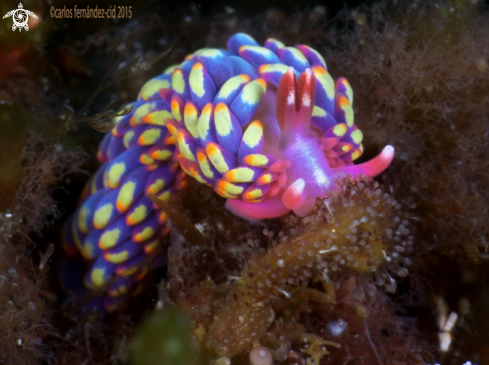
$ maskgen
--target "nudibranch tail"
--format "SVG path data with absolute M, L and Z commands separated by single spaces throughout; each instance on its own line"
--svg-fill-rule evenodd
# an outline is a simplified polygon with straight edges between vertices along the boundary
M 115 118 L 115 127 L 102 141 L 98 155 L 102 165 L 88 183 L 80 200 L 80 206 L 70 221 L 66 241 L 67 252 L 74 254 L 77 249 L 92 266 L 86 276 L 85 285 L 96 290 L 108 288 L 105 300 L 107 310 L 114 309 L 127 293 L 140 291 L 140 282 L 150 267 L 148 263 L 165 250 L 168 215 L 148 198 L 149 193 L 167 202 L 174 191 L 185 188 L 188 175 L 213 188 L 216 193 L 227 199 L 226 207 L 237 216 L 253 221 L 281 216 L 293 210 L 298 216 L 308 214 L 318 197 L 323 197 L 339 177 L 349 174 L 373 176 L 384 170 L 394 158 L 393 146 L 387 146 L 379 156 L 368 162 L 358 165 L 352 164 L 363 152 L 362 142 L 363 134 L 354 123 L 353 92 L 347 80 L 341 77 L 335 82 L 329 73 L 325 62 L 318 52 L 307 46 L 287 47 L 277 40 L 269 39 L 263 47 L 247 34 L 234 34 L 227 42 L 228 50 L 205 48 L 187 56 L 181 64 L 171 67 L 144 85 L 129 114 Z

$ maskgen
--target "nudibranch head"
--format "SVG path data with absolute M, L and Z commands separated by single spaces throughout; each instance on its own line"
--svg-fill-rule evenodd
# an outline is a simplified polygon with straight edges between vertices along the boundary
M 386 147 L 380 156 L 365 164 L 353 166 L 352 161 L 360 155 L 362 150 L 361 142 L 362 132 L 353 125 L 353 111 L 347 95 L 352 99 L 352 93 L 345 78 L 340 83 L 335 97 L 336 119 L 342 122 L 334 125 L 324 131 L 311 123 L 314 115 L 314 110 L 321 107 L 315 106 L 316 88 L 316 79 L 309 67 L 296 79 L 294 67 L 289 67 L 285 74 L 281 77 L 276 95 L 276 120 L 280 129 L 280 135 L 277 140 L 268 142 L 269 153 L 286 161 L 288 167 L 287 172 L 288 178 L 277 198 L 281 198 L 282 207 L 278 201 L 277 215 L 282 215 L 283 209 L 294 210 L 296 214 L 303 216 L 311 210 L 317 198 L 323 198 L 335 182 L 348 174 L 357 175 L 374 176 L 386 168 L 392 160 L 394 151 L 391 146 Z M 229 201 L 228 206 L 235 214 L 254 219 L 253 212 L 260 208 Z M 270 213 L 270 205 L 263 206 Z
M 226 207 L 237 215 L 250 220 L 278 217 L 292 210 L 302 217 L 311 210 L 317 197 L 322 198 L 338 179 L 347 175 L 375 176 L 387 168 L 394 156 L 394 147 L 386 146 L 379 156 L 366 163 L 353 166 L 353 161 L 363 153 L 362 140 L 364 136 L 354 123 L 353 108 L 353 93 L 346 78 L 340 78 L 334 83 L 327 70 L 324 60 L 317 52 L 306 46 L 286 47 L 276 40 L 270 39 L 265 44 L 266 51 L 259 52 L 260 47 L 243 45 L 238 48 L 241 56 L 255 64 L 260 64 L 257 71 L 267 82 L 267 90 L 253 119 L 258 118 L 264 129 L 264 143 L 262 152 L 282 162 L 285 168 L 280 171 L 281 179 L 272 182 L 269 190 L 264 193 L 260 190 L 260 199 L 249 199 L 250 194 L 228 199 Z M 229 40 L 228 47 L 232 50 L 238 44 L 248 40 L 238 33 Z M 269 62 L 274 51 L 283 64 L 262 62 Z M 257 54 L 268 56 L 268 60 L 260 58 Z M 246 167 L 248 160 L 241 160 Z M 275 105 L 275 113 L 271 112 Z M 253 185 L 254 192 L 258 192 Z
M 390 164 L 394 154 L 394 147 L 388 146 L 373 160 L 356 166 L 352 162 L 362 154 L 362 133 L 354 123 L 352 90 L 347 80 L 341 77 L 334 83 L 321 54 L 307 46 L 286 47 L 281 41 L 269 38 L 263 47 L 247 34 L 237 33 L 227 41 L 227 50 L 205 48 L 187 56 L 184 62 L 170 68 L 144 85 L 129 114 L 115 118 L 116 126 L 102 141 L 98 155 L 102 165 L 89 182 L 82 196 L 82 203 L 67 226 L 65 241 L 68 253 L 79 251 L 92 265 L 85 278 L 86 287 L 97 289 L 108 287 L 109 295 L 104 299 L 106 308 L 110 310 L 119 304 L 124 293 L 140 290 L 139 282 L 145 275 L 152 259 L 160 253 L 169 229 L 166 225 L 167 215 L 148 198 L 148 193 L 167 201 L 173 192 L 185 187 L 187 175 L 211 187 L 227 200 L 226 207 L 236 215 L 251 220 L 278 217 L 292 211 L 302 216 L 311 210 L 316 199 L 325 195 L 338 178 L 348 175 L 375 176 Z

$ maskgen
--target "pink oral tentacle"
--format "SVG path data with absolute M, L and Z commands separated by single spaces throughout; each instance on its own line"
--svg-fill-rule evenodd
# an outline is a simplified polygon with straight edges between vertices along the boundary
M 306 185 L 305 181 L 301 178 L 292 183 L 286 190 L 283 196 L 282 200 L 285 206 L 289 209 L 293 210 L 299 208 L 304 202 L 306 198 L 307 194 L 305 189 Z
M 333 169 L 336 173 L 349 174 L 355 176 L 359 175 L 363 173 L 368 177 L 372 177 L 377 175 L 384 171 L 390 164 L 393 159 L 395 150 L 393 146 L 387 144 L 384 148 L 380 154 L 371 160 L 361 164 L 355 165 L 345 166 L 338 168 Z
M 287 214 L 291 209 L 286 208 L 282 201 L 282 194 L 277 195 L 260 203 L 249 203 L 239 199 L 227 199 L 226 202 L 225 207 L 234 214 L 242 218 L 252 221 L 257 221 L 262 219 L 275 218 Z

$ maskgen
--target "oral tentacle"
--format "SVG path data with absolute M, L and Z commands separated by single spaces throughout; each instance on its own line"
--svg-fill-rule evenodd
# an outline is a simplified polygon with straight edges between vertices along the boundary
M 378 156 L 371 160 L 361 164 L 340 167 L 333 169 L 335 173 L 341 173 L 344 177 L 346 174 L 350 174 L 356 176 L 363 174 L 368 177 L 372 177 L 377 175 L 384 171 L 388 167 L 392 161 L 394 157 L 395 150 L 393 146 L 387 145 Z
M 304 202 L 307 196 L 306 186 L 306 182 L 302 179 L 298 179 L 290 185 L 286 190 L 284 194 L 282 199 L 285 206 L 289 209 L 293 210 L 299 208 Z

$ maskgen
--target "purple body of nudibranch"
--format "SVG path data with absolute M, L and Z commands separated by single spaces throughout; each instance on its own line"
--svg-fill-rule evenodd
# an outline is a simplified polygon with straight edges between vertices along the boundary
M 151 266 L 151 260 L 161 252 L 168 229 L 165 224 L 167 215 L 150 201 L 148 193 L 166 201 L 174 191 L 184 187 L 187 174 L 212 188 L 227 200 L 226 207 L 238 216 L 251 220 L 278 217 L 292 210 L 299 215 L 308 214 L 317 197 L 323 197 L 339 177 L 347 174 L 373 176 L 384 170 L 390 163 L 394 154 L 393 147 L 388 146 L 373 160 L 357 166 L 352 162 L 362 154 L 362 134 L 353 121 L 353 93 L 346 79 L 341 78 L 334 82 L 321 55 L 308 46 L 287 47 L 275 39 L 268 39 L 263 47 L 248 35 L 237 33 L 228 40 L 227 50 L 204 49 L 186 57 L 184 62 L 167 70 L 144 85 L 129 114 L 117 119 L 115 128 L 103 139 L 98 156 L 102 165 L 87 185 L 81 204 L 66 228 L 66 252 L 74 254 L 78 249 L 91 266 L 85 277 L 85 285 L 92 289 L 109 288 L 103 303 L 108 310 L 115 308 L 125 293 L 140 291 L 139 281 Z

